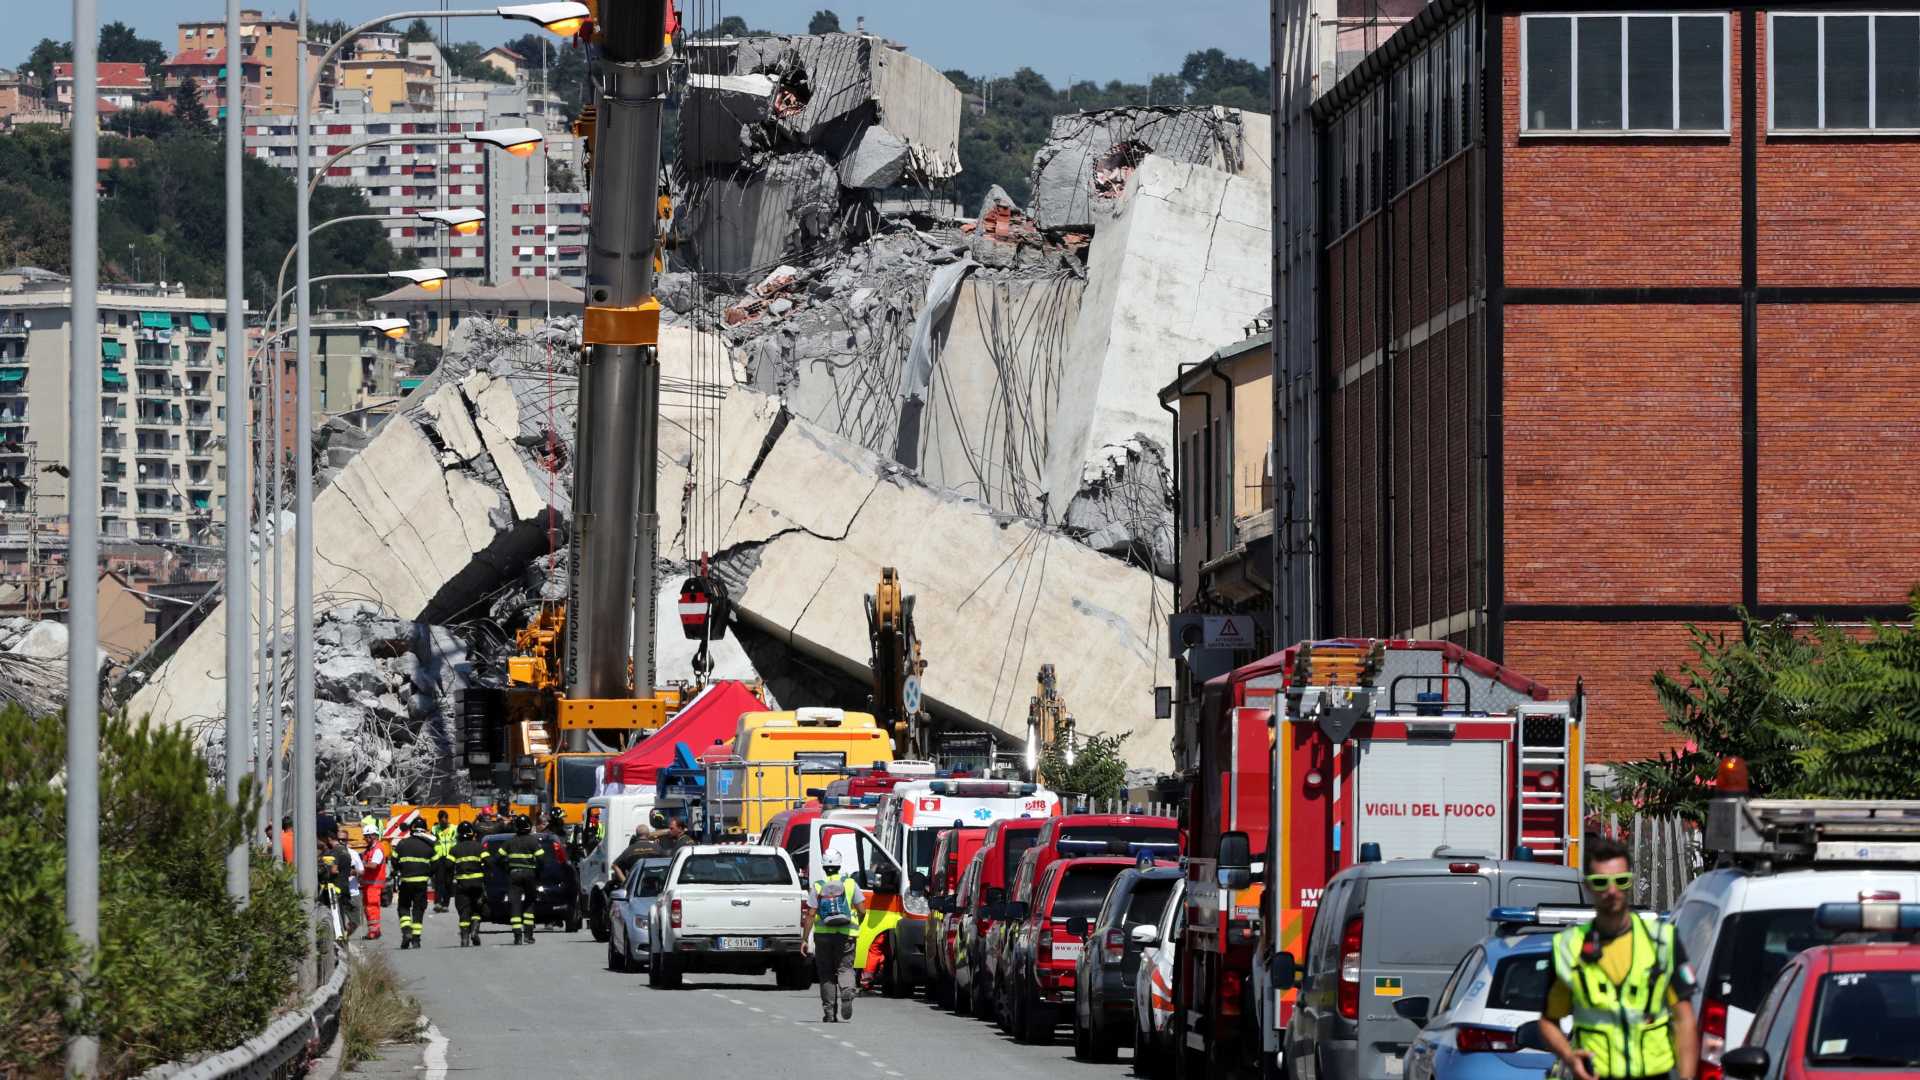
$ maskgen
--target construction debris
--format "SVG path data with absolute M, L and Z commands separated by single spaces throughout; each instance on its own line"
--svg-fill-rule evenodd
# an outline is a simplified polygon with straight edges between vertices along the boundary
M 1265 183 L 1270 183 L 1270 122 L 1265 116 L 1222 107 L 1129 107 L 1082 112 L 1055 117 L 1048 140 L 1036 154 L 1030 179 L 1033 196 L 1032 216 L 1040 229 L 1052 231 L 1089 230 L 1097 226 L 1101 211 L 1108 209 L 1125 194 L 1129 178 L 1149 154 Z
M 0 706 L 20 706 L 36 717 L 58 712 L 65 704 L 67 693 L 67 646 L 66 627 L 61 623 L 10 617 L 0 619 Z

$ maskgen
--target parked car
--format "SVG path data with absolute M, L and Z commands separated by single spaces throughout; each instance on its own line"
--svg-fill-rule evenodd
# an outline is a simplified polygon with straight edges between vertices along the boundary
M 951 978 L 953 993 L 951 1006 L 958 1015 L 974 1015 L 982 995 L 975 987 L 976 975 L 985 969 L 977 955 L 986 947 L 982 929 L 985 923 L 985 892 L 983 884 L 988 850 L 983 846 L 970 860 L 959 890 L 953 900 Z
M 1361 862 L 1333 876 L 1321 896 L 1309 940 L 1294 1010 L 1282 1037 L 1287 1065 L 1298 1080 L 1400 1080 L 1404 1055 L 1419 1033 L 1420 1025 L 1396 1012 L 1393 1004 L 1405 997 L 1437 998 L 1462 958 L 1494 928 L 1487 918 L 1491 908 L 1581 903 L 1583 898 L 1578 868 L 1521 860 L 1497 860 L 1483 854 L 1439 849 L 1435 858 Z
M 1871 1080 L 1920 1073 L 1920 934 L 1920 903 L 1825 903 L 1816 910 L 1815 924 L 1828 932 L 1896 931 L 1907 939 L 1815 946 L 1797 955 L 1784 966 L 1759 1005 L 1745 1043 L 1721 1059 L 1726 1075 L 1736 1080 Z
M 938 833 L 930 864 L 926 958 L 929 998 L 950 1009 L 955 1002 L 954 958 L 957 947 L 960 920 L 965 910 L 957 903 L 962 885 L 984 840 L 986 827 L 951 827 Z
M 624 882 L 608 890 L 611 906 L 607 967 L 616 972 L 634 971 L 647 965 L 650 939 L 650 912 L 664 885 L 672 859 L 664 858 L 641 858 L 633 865 Z
M 973 995 L 969 1011 L 981 1018 L 993 1019 L 999 1014 L 995 987 L 999 979 L 998 963 L 1005 933 L 1003 921 L 994 914 L 1009 898 L 1009 885 L 1014 880 L 1024 854 L 1036 841 L 1049 818 L 1024 818 L 998 821 L 989 826 L 982 850 L 984 857 L 978 884 L 979 898 L 966 936 L 967 951 L 972 968 L 966 980 Z
M 1073 982 L 1073 1024 L 1075 1057 L 1087 1061 L 1111 1061 L 1119 1044 L 1131 1044 L 1130 1033 L 1134 1029 L 1135 981 L 1144 947 L 1159 940 L 1159 923 L 1172 899 L 1183 893 L 1184 871 L 1177 866 L 1146 866 L 1124 870 L 1116 877 L 1088 931 L 1086 945 L 1076 963 Z
M 1030 901 L 1007 901 L 1003 909 L 1011 932 L 1005 935 L 999 969 L 1004 975 L 997 994 L 1004 1003 L 1007 1027 L 1017 1040 L 1024 1043 L 1050 1042 L 1054 1029 L 1073 1004 L 1077 962 L 1082 955 L 1092 919 L 1097 916 L 1115 877 L 1136 864 L 1134 860 L 1110 856 L 1054 860 L 1029 892 Z
M 534 904 L 534 916 L 537 924 L 549 927 L 563 927 L 568 933 L 577 932 L 583 923 L 576 866 L 570 861 L 565 839 L 545 832 L 537 834 L 549 843 L 549 854 L 540 867 Z M 483 885 L 487 901 L 485 915 L 487 921 L 504 924 L 509 922 L 511 911 L 509 892 L 510 875 L 504 859 L 495 857 L 495 850 L 514 837 L 512 832 L 502 832 L 483 837 Z
M 1173 981 L 1179 943 L 1186 927 L 1185 878 L 1176 884 L 1158 923 L 1154 940 L 1143 944 L 1134 984 L 1134 1071 L 1141 1076 L 1162 1077 L 1170 1075 L 1173 1067 Z
M 675 855 L 649 916 L 649 985 L 658 988 L 678 988 L 686 972 L 723 972 L 758 975 L 773 971 L 781 988 L 805 988 L 810 970 L 802 947 L 801 909 L 806 893 L 785 850 L 765 845 L 696 845 L 681 848 Z
M 1404 1080 L 1524 1080 L 1528 1077 L 1543 1077 L 1555 1059 L 1551 1053 L 1523 1046 L 1523 1041 L 1544 1010 L 1553 979 L 1552 939 L 1562 927 L 1581 923 L 1591 916 L 1590 908 L 1571 905 L 1561 908 L 1497 909 L 1489 916 L 1501 927 L 1465 955 L 1436 996 L 1405 995 L 1391 1005 L 1400 1016 L 1424 1026 L 1405 1054 Z

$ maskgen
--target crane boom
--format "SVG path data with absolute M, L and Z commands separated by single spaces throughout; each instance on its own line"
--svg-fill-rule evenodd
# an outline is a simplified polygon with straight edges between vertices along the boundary
M 654 727 L 664 720 L 664 702 L 655 697 L 654 586 L 659 388 L 658 336 L 660 309 L 653 292 L 659 237 L 658 203 L 662 114 L 668 83 L 667 0 L 601 0 L 596 6 L 597 81 L 585 315 L 583 323 L 574 483 L 567 697 L 558 703 L 559 720 L 571 750 L 585 750 L 591 727 Z

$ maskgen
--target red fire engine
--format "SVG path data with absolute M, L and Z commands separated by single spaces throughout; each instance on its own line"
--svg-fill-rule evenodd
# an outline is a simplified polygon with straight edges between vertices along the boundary
M 1182 1076 L 1246 1068 L 1254 1075 L 1275 1075 L 1278 1034 L 1291 1012 L 1293 991 L 1273 991 L 1268 967 L 1281 951 L 1300 959 L 1321 890 L 1334 874 L 1355 862 L 1362 844 L 1378 844 L 1381 858 L 1431 857 L 1440 846 L 1576 864 L 1579 823 L 1582 698 L 1553 701 L 1546 687 L 1456 645 L 1440 641 L 1340 639 L 1301 643 L 1212 680 L 1175 731 L 1175 762 L 1186 780 L 1189 845 L 1186 930 L 1177 950 L 1172 1030 Z

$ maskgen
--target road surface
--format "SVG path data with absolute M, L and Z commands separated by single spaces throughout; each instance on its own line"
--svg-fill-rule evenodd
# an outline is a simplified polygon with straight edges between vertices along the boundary
M 1131 1080 L 1126 1050 L 1118 1064 L 1090 1065 L 1073 1059 L 1070 1028 L 1060 1028 L 1051 1046 L 1020 1046 L 989 1023 L 954 1016 L 919 1000 L 890 1000 L 877 995 L 858 998 L 852 1023 L 822 1024 L 817 990 L 777 991 L 771 977 L 689 974 L 681 990 L 650 990 L 645 974 L 616 974 L 605 969 L 606 948 L 587 933 L 541 932 L 535 945 L 515 947 L 505 927 L 488 925 L 482 948 L 459 948 L 454 914 L 428 913 L 423 949 L 399 952 L 396 920 L 389 907 L 381 941 L 355 941 L 356 949 L 384 948 L 447 1045 L 429 1047 L 424 1080 L 441 1080 L 440 1061 L 449 1077 L 520 1077 L 679 1076 L 749 1080 L 814 1075 L 883 1080 Z

